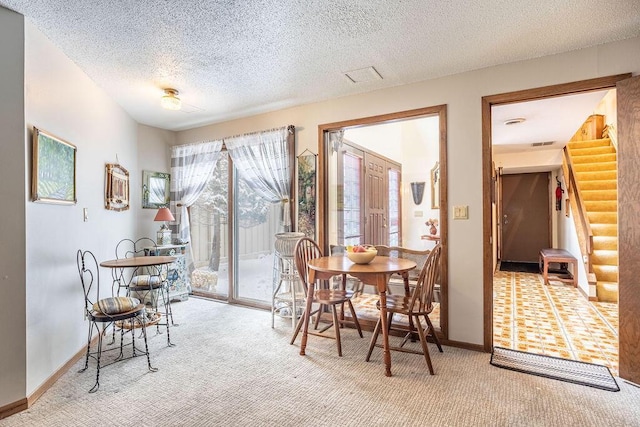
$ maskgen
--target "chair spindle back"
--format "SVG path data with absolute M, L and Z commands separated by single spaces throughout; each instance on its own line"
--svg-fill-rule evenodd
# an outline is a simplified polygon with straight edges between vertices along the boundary
M 430 312 L 433 308 L 432 306 L 434 293 L 434 289 L 436 282 L 439 278 L 441 265 L 440 261 L 442 248 L 441 244 L 437 244 L 435 247 L 429 254 L 418 279 L 414 292 L 412 296 L 411 307 L 414 307 L 414 311 Z
M 322 251 L 315 241 L 307 237 L 303 237 L 297 242 L 294 250 L 295 264 L 298 271 L 298 274 L 303 285 L 305 294 L 307 293 L 308 285 L 308 261 L 312 259 L 318 258 L 323 256 Z

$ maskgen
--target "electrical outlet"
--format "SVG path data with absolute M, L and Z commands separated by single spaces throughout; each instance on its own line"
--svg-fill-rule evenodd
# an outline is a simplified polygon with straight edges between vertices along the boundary
M 414 217 L 423 217 L 423 211 L 419 210 L 415 211 L 414 212 Z

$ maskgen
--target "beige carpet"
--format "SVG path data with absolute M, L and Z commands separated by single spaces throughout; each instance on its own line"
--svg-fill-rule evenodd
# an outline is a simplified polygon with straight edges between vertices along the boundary
M 181 325 L 172 329 L 172 340 L 178 347 L 168 348 L 164 336 L 152 335 L 152 364 L 160 371 L 148 373 L 145 358 L 137 358 L 106 367 L 101 374 L 101 389 L 95 394 L 87 394 L 93 383 L 95 370 L 77 374 L 80 362 L 64 376 L 28 410 L 0 421 L 0 426 L 265 426 L 566 426 L 640 425 L 640 389 L 619 381 L 622 391 L 615 393 L 500 369 L 489 365 L 490 355 L 448 347 L 441 354 L 430 344 L 436 376 L 430 376 L 422 356 L 392 352 L 393 378 L 385 378 L 380 349 L 376 349 L 370 363 L 364 362 L 370 332 L 361 340 L 352 329 L 344 331 L 343 358 L 338 357 L 332 340 L 310 337 L 306 357 L 299 356 L 299 341 L 289 346 L 291 328 L 287 321 L 278 318 L 275 329 L 271 329 L 270 313 L 191 298 L 174 306 L 175 318 Z

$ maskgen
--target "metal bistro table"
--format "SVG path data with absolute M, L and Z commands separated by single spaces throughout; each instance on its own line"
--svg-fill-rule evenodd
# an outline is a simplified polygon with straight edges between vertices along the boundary
M 416 263 L 407 259 L 376 256 L 370 264 L 355 264 L 345 256 L 338 255 L 336 256 L 327 256 L 313 259 L 308 262 L 309 274 L 309 286 L 306 310 L 310 313 L 312 297 L 316 280 L 326 280 L 336 275 L 348 274 L 359 279 L 365 284 L 376 286 L 379 293 L 380 303 L 380 312 L 383 336 L 383 351 L 386 376 L 391 376 L 391 362 L 387 324 L 387 310 L 386 305 L 387 299 L 386 294 L 387 286 L 390 276 L 394 274 L 399 274 L 406 279 L 410 270 L 416 268 Z M 305 324 L 301 344 L 301 354 L 304 354 L 307 340 L 308 318 Z
M 126 281 L 124 273 L 125 269 L 134 269 L 133 275 L 135 275 L 137 269 L 148 267 L 155 267 L 162 268 L 162 266 L 175 262 L 178 258 L 174 256 L 142 256 L 138 257 L 123 258 L 104 261 L 100 263 L 101 267 L 111 268 L 114 281 L 120 284 L 125 283 L 127 288 L 132 289 L 131 284 Z M 164 301 L 167 333 L 167 342 L 170 347 L 175 345 L 171 343 L 169 329 L 169 317 L 171 313 L 170 303 L 167 288 L 167 300 Z M 152 286 L 150 281 L 148 289 L 135 289 L 143 292 L 152 290 Z M 140 285 L 132 288 L 143 288 Z M 165 293 L 161 288 L 160 292 Z

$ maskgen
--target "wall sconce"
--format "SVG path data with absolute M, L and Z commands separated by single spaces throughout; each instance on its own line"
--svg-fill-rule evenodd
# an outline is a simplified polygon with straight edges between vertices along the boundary
M 424 193 L 425 183 L 426 182 L 411 182 L 410 184 L 414 203 L 417 205 L 420 205 L 422 201 Z

